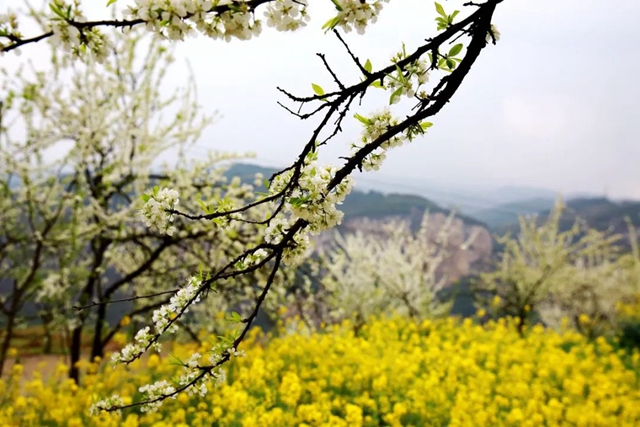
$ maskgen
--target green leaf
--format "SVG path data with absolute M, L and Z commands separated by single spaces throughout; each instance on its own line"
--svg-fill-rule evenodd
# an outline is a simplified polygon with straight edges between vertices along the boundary
M 54 3 L 49 3 L 49 6 L 52 11 L 57 15 L 64 19 L 66 19 L 66 17 L 63 11 Z
M 455 44 L 450 50 L 448 55 L 451 56 L 455 56 L 461 52 L 463 47 L 463 44 Z
M 330 30 L 336 27 L 340 20 L 338 17 L 334 17 L 326 22 L 322 27 L 322 29 L 326 29 L 325 32 L 325 33 Z
M 201 207 L 205 213 L 209 213 L 209 208 L 203 200 L 197 200 L 198 203 Z
M 307 198 L 305 197 L 291 197 L 293 198 L 289 198 L 289 203 L 297 207 L 298 207 L 307 202 Z
M 316 94 L 321 96 L 325 94 L 324 90 L 318 85 L 314 84 L 312 84 L 312 87 L 314 91 Z
M 343 11 L 343 10 L 340 4 L 337 0 L 332 0 L 333 3 L 338 11 Z
M 140 197 L 145 203 L 149 201 L 151 198 L 151 196 L 147 194 L 142 194 Z
M 446 18 L 447 16 L 441 4 L 437 2 L 435 2 L 435 7 L 437 12 L 442 16 Z
M 108 0 L 107 5 L 107 7 L 116 2 L 118 0 Z
M 239 323 L 242 322 L 242 318 L 240 314 L 234 311 L 234 312 L 229 313 L 227 316 L 227 320 L 235 323 Z
M 459 10 L 455 10 L 451 15 L 450 14 L 448 20 L 450 24 L 452 24 L 455 18 L 459 13 L 460 12 Z
M 391 94 L 389 102 L 391 104 L 393 104 L 393 101 L 395 97 L 397 97 L 401 96 L 403 88 L 399 88 Z
M 379 88 L 384 88 L 378 79 L 370 84 L 370 87 Z
M 396 70 L 398 75 L 398 79 L 401 83 L 405 83 L 406 81 L 404 74 L 401 68 L 396 64 Z
M 454 69 L 456 65 L 454 61 L 448 58 L 446 60 L 446 64 L 449 69 Z
M 372 71 L 372 64 L 370 60 L 368 58 L 365 64 L 364 63 L 364 68 L 367 72 L 371 73 Z
M 361 115 L 356 113 L 355 115 L 354 113 L 354 118 L 355 118 L 362 123 L 366 125 L 371 125 L 371 120 Z
M 430 127 L 433 126 L 433 123 L 429 122 L 423 122 L 419 124 L 423 130 L 425 130 Z

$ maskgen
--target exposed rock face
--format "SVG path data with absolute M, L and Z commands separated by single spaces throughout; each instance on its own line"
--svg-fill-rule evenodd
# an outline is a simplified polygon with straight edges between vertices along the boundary
M 442 264 L 438 274 L 446 275 L 448 284 L 453 283 L 465 276 L 485 270 L 491 261 L 493 249 L 493 241 L 489 230 L 482 226 L 465 224 L 462 219 L 455 218 L 450 228 L 448 248 L 450 254 Z M 367 217 L 358 217 L 345 220 L 339 228 L 340 233 L 348 233 L 358 231 L 385 236 L 384 225 L 392 221 L 408 222 L 412 230 L 416 231 L 420 226 L 424 212 L 416 210 L 407 215 L 399 216 L 391 216 L 372 219 Z M 429 215 L 428 233 L 430 240 L 435 241 L 437 235 L 445 225 L 448 215 L 441 213 L 434 213 Z M 331 243 L 337 231 L 332 230 L 317 237 L 316 243 L 325 247 Z M 461 248 L 465 242 L 469 242 L 465 248 Z

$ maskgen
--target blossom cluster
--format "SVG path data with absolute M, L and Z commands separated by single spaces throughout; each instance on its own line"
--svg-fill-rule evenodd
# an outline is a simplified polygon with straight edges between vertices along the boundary
M 352 155 L 354 155 L 360 150 L 380 137 L 392 127 L 397 125 L 399 121 L 393 117 L 388 109 L 386 109 L 368 118 L 358 115 L 355 117 L 364 124 L 360 142 L 351 144 Z M 390 148 L 401 146 L 407 139 L 404 135 L 398 134 L 383 143 L 363 160 L 362 166 L 365 171 L 378 170 L 383 162 L 386 158 L 386 151 Z
M 211 38 L 230 41 L 234 38 L 247 40 L 261 33 L 261 22 L 253 17 L 248 3 L 244 1 L 233 7 L 230 1 L 190 0 L 136 0 L 134 5 L 128 7 L 127 14 L 130 19 L 140 19 L 144 21 L 148 30 L 161 34 L 172 40 L 181 40 L 197 31 Z M 221 13 L 210 13 L 215 6 L 230 6 Z
M 172 189 L 164 188 L 160 190 L 156 187 L 151 194 L 146 194 L 142 197 L 145 202 L 140 212 L 141 216 L 145 219 L 146 225 L 149 227 L 155 226 L 156 227 L 170 236 L 176 231 L 176 227 L 172 225 L 175 216 L 170 211 L 174 210 L 179 205 L 179 195 L 177 191 Z
M 147 30 L 171 40 L 181 40 L 198 33 L 214 39 L 223 39 L 228 42 L 234 39 L 247 40 L 260 35 L 262 31 L 262 21 L 256 17 L 255 8 L 261 4 L 266 3 L 263 15 L 268 26 L 282 32 L 293 31 L 306 26 L 310 19 L 308 12 L 308 0 L 272 0 L 258 3 L 248 0 L 134 0 L 134 4 L 128 5 L 125 10 L 125 19 L 132 23 L 131 27 L 124 27 L 125 32 L 142 21 Z M 93 23 L 88 23 L 81 9 L 79 0 L 69 4 L 66 0 L 55 0 L 50 3 L 53 15 L 47 17 L 46 23 L 53 34 L 51 41 L 79 57 L 90 57 L 101 64 L 105 59 L 110 45 L 109 40 Z M 330 28 L 341 27 L 346 33 L 355 28 L 359 34 L 363 34 L 370 23 L 375 23 L 383 6 L 388 0 L 332 0 L 338 13 L 324 25 Z M 0 36 L 20 39 L 21 35 L 17 31 L 17 21 L 13 14 L 0 20 Z
M 409 98 L 413 98 L 419 90 L 421 86 L 429 81 L 429 72 L 428 74 L 429 64 L 424 60 L 418 60 L 408 65 L 402 70 L 398 68 L 395 73 L 386 76 L 384 82 L 387 88 L 393 91 L 391 96 L 390 103 L 393 104 L 398 103 L 403 95 Z
M 18 29 L 18 20 L 17 15 L 13 10 L 8 10 L 4 13 L 0 13 L 0 35 L 16 37 L 20 36 Z M 2 49 L 4 46 L 2 42 L 0 42 L 0 55 L 2 55 Z
M 335 19 L 335 24 L 340 27 L 346 32 L 350 32 L 355 27 L 357 34 L 364 34 L 368 24 L 376 22 L 379 14 L 383 8 L 383 3 L 388 3 L 390 0 L 376 0 L 371 3 L 359 0 L 332 0 L 339 12 Z
M 307 11 L 308 4 L 308 0 L 277 0 L 268 4 L 264 15 L 267 19 L 267 27 L 274 27 L 279 31 L 294 31 L 301 27 L 304 27 L 310 21 L 310 17 Z
M 121 396 L 116 393 L 108 398 L 106 398 L 97 402 L 90 407 L 90 415 L 94 416 L 104 410 L 117 406 L 123 406 L 124 402 Z
M 174 399 L 176 398 L 176 391 L 175 387 L 165 380 L 161 380 L 152 384 L 148 384 L 139 388 L 138 391 L 146 396 L 151 402 L 141 407 L 141 412 L 155 412 L 162 405 L 162 401 L 158 398 L 165 397 L 170 397 Z
M 202 357 L 200 353 L 194 352 L 184 365 L 184 371 L 177 382 L 182 386 L 185 386 L 190 384 L 196 380 L 201 373 L 199 362 L 200 358 Z M 192 385 L 186 389 L 187 394 L 190 396 L 197 394 L 201 397 L 205 396 L 208 390 L 205 382 L 200 382 L 202 383 Z
M 112 361 L 114 364 L 121 363 L 130 363 L 141 355 L 150 347 L 158 351 L 162 350 L 157 338 L 165 332 L 174 333 L 179 329 L 173 320 L 178 316 L 184 313 L 188 312 L 190 305 L 200 301 L 200 296 L 198 293 L 202 285 L 202 281 L 195 277 L 191 277 L 187 285 L 176 292 L 170 299 L 169 304 L 163 305 L 154 311 L 152 317 L 155 329 L 155 333 L 150 333 L 150 327 L 148 326 L 138 331 L 135 336 L 135 343 L 130 343 L 119 352 L 112 353 Z
M 64 46 L 66 50 L 71 51 L 73 55 L 80 57 L 90 56 L 96 63 L 104 63 L 108 55 L 108 49 L 110 45 L 108 38 L 96 28 L 82 30 L 82 34 L 75 26 L 71 25 L 65 21 L 51 21 L 51 29 L 53 33 L 52 42 Z
M 107 37 L 96 27 L 90 28 L 81 28 L 76 24 L 82 24 L 88 21 L 80 8 L 80 4 L 77 0 L 73 5 L 67 4 L 66 0 L 55 0 L 50 3 L 50 8 L 53 15 L 49 17 L 48 24 L 52 33 L 51 42 L 55 45 L 60 45 L 77 57 L 89 57 L 96 62 L 103 63 L 107 58 L 109 51 L 110 43 Z
M 244 265 L 249 266 L 255 265 L 258 264 L 264 260 L 269 254 L 265 249 L 260 248 L 251 253 L 247 255 L 244 261 Z
M 351 191 L 353 186 L 353 179 L 349 176 L 336 185 L 333 189 L 329 189 L 329 184 L 334 178 L 337 171 L 336 167 L 331 165 L 318 166 L 317 153 L 311 152 L 304 158 L 304 165 L 294 188 L 288 192 L 285 213 L 271 220 L 265 234 L 265 240 L 269 243 L 275 244 L 279 243 L 297 219 L 304 219 L 308 224 L 306 228 L 294 237 L 295 246 L 286 248 L 284 260 L 293 264 L 299 261 L 309 248 L 309 234 L 316 235 L 341 223 L 344 214 L 337 207 Z M 277 194 L 285 190 L 290 183 L 294 172 L 291 170 L 277 176 L 272 182 L 269 188 L 270 195 Z

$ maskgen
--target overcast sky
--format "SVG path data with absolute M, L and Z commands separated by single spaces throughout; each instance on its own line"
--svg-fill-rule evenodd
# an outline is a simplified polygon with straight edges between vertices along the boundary
M 590 192 L 620 198 L 640 198 L 640 22 L 640 0 L 506 0 L 499 6 L 493 21 L 503 36 L 496 46 L 487 47 L 456 95 L 436 118 L 428 136 L 390 153 L 379 176 L 392 176 L 398 181 L 411 178 L 463 187 L 517 185 L 541 187 L 566 192 Z M 276 166 L 288 164 L 308 139 L 314 122 L 302 122 L 280 109 L 275 102 L 286 100 L 275 90 L 278 85 L 300 95 L 309 95 L 312 82 L 331 90 L 331 80 L 314 53 L 323 52 L 345 82 L 358 81 L 358 73 L 335 38 L 319 29 L 333 7 L 329 0 L 312 0 L 313 19 L 307 28 L 294 34 L 282 34 L 266 29 L 258 39 L 228 43 L 199 38 L 180 44 L 178 58 L 189 60 L 197 78 L 200 102 L 207 111 L 218 110 L 224 118 L 205 132 L 203 139 L 192 153 L 195 157 L 210 148 L 257 152 L 260 162 Z M 346 38 L 360 58 L 370 58 L 375 68 L 383 67 L 404 41 L 410 51 L 436 30 L 432 0 L 392 0 L 385 8 L 378 22 L 363 37 L 351 33 Z M 330 145 L 327 160 L 344 154 L 350 140 L 358 138 L 359 126 L 353 118 L 343 134 Z M 367 115 L 383 106 L 389 95 L 373 96 L 354 111 Z M 170 79 L 178 84 L 187 78 L 186 68 L 179 59 Z M 20 58 L 5 56 L 2 61 L 21 61 L 35 54 L 25 47 Z M 94 3 L 93 17 L 103 11 L 107 0 Z M 463 1 L 442 1 L 448 10 Z M 8 0 L 10 6 L 20 1 Z

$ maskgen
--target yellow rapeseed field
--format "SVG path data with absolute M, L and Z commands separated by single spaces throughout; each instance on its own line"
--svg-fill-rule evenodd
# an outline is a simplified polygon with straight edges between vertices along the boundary
M 227 383 L 211 388 L 205 398 L 182 396 L 168 402 L 156 413 L 123 412 L 122 417 L 104 414 L 91 419 L 87 410 L 95 399 L 118 393 L 128 402 L 137 398 L 137 387 L 170 375 L 176 367 L 167 359 L 152 355 L 143 363 L 128 369 L 91 366 L 82 386 L 78 387 L 64 379 L 66 368 L 62 367 L 56 377 L 43 381 L 37 376 L 19 386 L 21 371 L 19 364 L 14 368 L 12 377 L 0 382 L 0 425 L 5 426 L 302 426 L 522 426 L 640 426 L 640 354 L 617 351 L 602 338 L 592 342 L 574 332 L 557 333 L 536 325 L 521 338 L 509 321 L 494 322 L 481 326 L 469 320 L 448 319 L 418 323 L 398 318 L 373 321 L 355 334 L 348 323 L 311 334 L 296 333 L 273 337 L 263 346 L 255 332 L 245 346 L 247 357 L 234 360 L 228 367 Z M 176 345 L 174 354 L 185 357 L 195 348 Z

